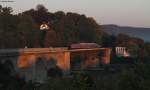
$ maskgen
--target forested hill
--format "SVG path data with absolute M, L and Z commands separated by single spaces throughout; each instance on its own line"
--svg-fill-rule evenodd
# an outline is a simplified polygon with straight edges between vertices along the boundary
M 101 26 L 105 29 L 104 30 L 112 34 L 116 35 L 120 33 L 126 34 L 130 36 L 137 37 L 144 39 L 145 41 L 149 41 L 150 43 L 150 28 L 142 28 L 132 27 L 128 27 L 113 25 L 114 24 L 110 25 L 103 25 Z
M 57 46 L 61 47 L 68 46 L 73 43 L 88 42 L 101 44 L 102 42 L 102 37 L 106 34 L 93 18 L 88 17 L 85 15 L 80 14 L 76 13 L 59 11 L 53 13 L 49 11 L 48 10 L 45 6 L 41 5 L 37 5 L 37 7 L 23 12 L 16 15 L 12 14 L 13 9 L 10 7 L 2 7 L 0 4 L 0 48 L 22 48 L 26 47 L 26 46 L 30 48 L 35 47 L 41 47 L 41 45 L 44 47 L 59 47 Z M 43 31 L 40 30 L 40 25 L 44 23 L 45 23 L 51 28 L 46 31 L 46 34 L 43 35 Z

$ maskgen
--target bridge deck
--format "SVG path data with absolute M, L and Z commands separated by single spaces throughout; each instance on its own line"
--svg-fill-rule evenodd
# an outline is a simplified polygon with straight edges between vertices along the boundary
M 25 48 L 23 49 L 0 49 L 0 56 L 3 56 L 8 55 L 6 56 L 13 55 L 20 55 L 20 53 L 25 54 L 35 54 L 33 53 L 37 54 L 41 54 L 52 53 L 56 53 L 71 52 L 80 52 L 93 51 L 106 50 L 109 48 L 96 48 L 82 49 L 74 49 L 60 48 Z

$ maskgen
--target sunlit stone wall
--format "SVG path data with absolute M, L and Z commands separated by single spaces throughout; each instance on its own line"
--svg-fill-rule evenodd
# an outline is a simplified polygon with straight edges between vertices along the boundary
M 100 61 L 104 63 L 102 64 L 109 64 L 110 62 L 110 55 L 111 49 L 107 48 L 102 48 L 84 49 L 79 49 L 67 50 L 69 49 L 64 47 L 60 48 L 54 48 L 50 47 L 52 48 L 33 48 L 15 49 L 6 49 L 0 50 L 0 58 L 2 63 L 5 63 L 6 61 L 10 61 L 12 64 L 10 68 L 12 67 L 11 71 L 15 74 L 19 73 L 20 77 L 25 78 L 26 78 L 26 81 L 32 80 L 33 81 L 40 82 L 44 82 L 47 78 L 47 73 L 48 69 L 54 66 L 58 66 L 62 71 L 64 74 L 68 74 L 71 68 L 71 61 L 74 56 L 79 55 L 82 57 L 83 62 L 81 66 L 83 67 L 81 68 L 90 67 L 95 67 L 99 65 L 100 60 L 98 55 L 99 51 L 103 51 L 105 55 L 101 56 L 102 60 Z M 54 60 L 56 65 L 52 65 L 50 62 L 53 60 Z

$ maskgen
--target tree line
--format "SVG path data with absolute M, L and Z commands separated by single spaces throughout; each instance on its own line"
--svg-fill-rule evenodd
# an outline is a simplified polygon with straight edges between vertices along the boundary
M 48 10 L 42 5 L 38 5 L 35 9 L 31 9 L 15 15 L 13 14 L 11 14 L 13 10 L 9 7 L 1 7 L 0 10 L 0 37 L 1 41 L 0 44 L 0 48 L 22 48 L 26 46 L 31 47 L 40 47 L 40 38 L 42 31 L 39 30 L 39 26 L 43 23 L 45 23 L 49 24 L 50 29 L 47 31 L 44 39 L 45 41 L 44 43 L 45 47 L 56 46 L 67 46 L 73 43 L 86 42 L 92 42 L 101 43 L 101 39 L 104 34 L 106 34 L 103 30 L 102 32 L 101 26 L 97 24 L 95 20 L 92 18 L 86 17 L 85 15 L 81 15 L 76 13 L 70 13 L 72 12 L 64 13 L 63 11 L 59 11 L 54 13 L 48 12 Z

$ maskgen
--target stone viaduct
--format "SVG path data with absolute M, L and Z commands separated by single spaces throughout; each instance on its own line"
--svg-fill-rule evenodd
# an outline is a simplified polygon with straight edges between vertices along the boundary
M 66 75 L 73 67 L 75 61 L 76 63 L 76 57 L 80 57 L 82 60 L 79 66 L 80 66 L 80 69 L 85 69 L 90 67 L 94 67 L 98 65 L 99 65 L 100 62 L 104 64 L 109 64 L 110 62 L 110 57 L 111 49 L 109 48 L 100 48 L 82 49 L 77 49 L 59 48 L 25 48 L 21 49 L 1 49 L 0 52 L 0 62 L 2 63 L 6 63 L 10 64 L 11 63 L 13 65 L 9 65 L 13 67 L 12 73 L 19 73 L 19 75 L 26 77 L 27 77 L 27 80 L 35 80 L 41 82 L 42 82 L 41 80 L 46 80 L 47 70 L 53 66 L 52 64 L 56 64 Z M 101 50 L 103 53 L 103 55 L 98 55 Z M 55 63 L 50 61 L 55 61 Z M 101 56 L 101 60 L 99 59 Z M 37 77 L 39 78 L 36 78 Z

